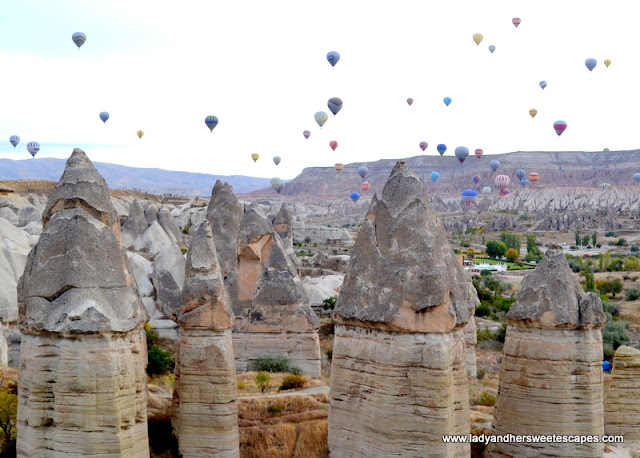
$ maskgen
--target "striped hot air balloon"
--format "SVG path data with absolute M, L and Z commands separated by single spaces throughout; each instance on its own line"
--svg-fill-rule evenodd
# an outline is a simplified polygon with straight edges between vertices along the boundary
M 324 124 L 327 121 L 328 117 L 327 113 L 322 111 L 319 111 L 314 114 L 314 119 L 320 127 L 321 129 Z
M 483 156 L 483 150 L 479 148 L 474 151 L 475 156 L 479 159 Z
M 206 126 L 210 129 L 211 133 L 218 124 L 219 120 L 218 120 L 217 116 L 210 115 L 205 118 L 205 122 Z
M 86 36 L 84 33 L 80 32 L 77 32 L 73 33 L 72 38 L 73 41 L 79 49 L 84 44 L 86 40 Z
M 414 101 L 414 99 L 412 98 L 407 98 L 406 101 L 409 106 L 411 106 Z
M 554 129 L 558 136 L 562 135 L 562 133 L 566 130 L 567 126 L 566 122 L 562 120 L 558 120 L 553 124 Z
M 27 149 L 32 156 L 33 158 L 39 152 L 40 148 L 40 144 L 37 142 L 30 142 L 26 145 Z
M 303 132 L 303 137 L 304 135 L 305 139 L 308 139 L 310 136 L 311 132 L 307 130 L 304 131 Z
M 501 191 L 504 191 L 509 184 L 510 182 L 510 178 L 506 175 L 498 175 L 495 179 L 495 184 L 497 188 Z
M 370 183 L 369 183 L 365 181 L 361 183 L 361 189 L 364 193 L 365 192 L 370 188 Z
M 528 175 L 528 178 L 530 182 L 531 183 L 537 183 L 540 177 L 539 173 L 535 172 L 533 172 Z
M 474 203 L 478 195 L 477 191 L 473 190 L 466 190 L 462 192 L 461 197 L 461 201 L 467 205 L 467 207 L 470 207 L 471 203 Z
M 142 130 L 138 130 L 140 131 L 137 131 L 137 135 L 139 138 L 140 140 L 143 137 L 144 133 Z
M 344 166 L 342 163 L 336 163 L 334 167 L 337 172 L 339 173 L 343 170 Z
M 11 144 L 12 144 L 14 148 L 18 145 L 20 141 L 20 137 L 16 135 L 12 135 L 9 140 Z
M 517 17 L 516 17 L 512 19 L 512 21 L 513 25 L 517 28 L 520 24 L 521 23 L 521 19 Z

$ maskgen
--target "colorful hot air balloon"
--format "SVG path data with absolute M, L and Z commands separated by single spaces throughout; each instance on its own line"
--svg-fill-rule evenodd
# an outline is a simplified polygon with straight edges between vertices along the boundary
M 491 192 L 491 188 L 487 186 L 482 188 L 482 193 L 487 194 Z
M 539 180 L 540 176 L 539 173 L 533 172 L 528 175 L 529 180 L 531 183 L 535 183 Z
M 304 135 L 305 139 L 308 139 L 310 137 L 311 133 L 310 131 L 306 130 L 304 131 L 303 132 L 303 137 Z
M 512 19 L 512 21 L 513 25 L 517 28 L 520 24 L 521 23 L 521 19 L 517 17 L 516 17 Z
M 480 177 L 479 175 L 475 175 L 472 178 L 472 182 L 473 180 L 474 184 L 478 184 L 479 180 L 480 182 Z
M 205 122 L 206 126 L 210 129 L 211 133 L 213 130 L 217 125 L 219 121 L 217 117 L 212 115 L 210 115 L 205 118 Z
M 605 66 L 608 68 L 611 63 L 611 60 L 609 59 L 605 59 L 604 62 Z
M 26 145 L 27 149 L 32 156 L 33 158 L 39 152 L 40 148 L 40 146 L 38 142 L 30 142 Z
M 86 36 L 84 33 L 80 32 L 77 32 L 73 33 L 72 38 L 73 41 L 79 49 L 84 44 L 86 40 Z
M 336 163 L 334 167 L 337 172 L 339 173 L 343 170 L 344 166 L 342 163 Z
M 506 175 L 498 175 L 495 179 L 495 184 L 498 189 L 502 191 L 507 187 L 510 182 L 510 178 Z
M 461 201 L 465 203 L 469 208 L 471 204 L 471 203 L 475 202 L 476 199 L 478 195 L 477 191 L 473 190 L 466 190 L 462 192 L 461 197 Z
M 557 120 L 553 125 L 554 129 L 558 136 L 559 136 L 565 131 L 567 127 L 567 123 L 566 122 L 562 120 Z
M 110 116 L 108 112 L 101 112 L 99 115 L 100 118 L 105 124 L 107 120 L 108 120 Z
M 447 148 L 445 144 L 438 144 L 437 146 L 437 150 L 441 156 L 445 153 Z
M 503 189 L 505 190 L 500 190 L 498 194 L 500 195 L 498 196 L 505 196 L 509 194 L 511 192 L 507 189 Z
M 259 154 L 255 153 L 254 153 L 250 155 L 253 160 L 255 164 L 259 158 Z
M 283 184 L 282 180 L 278 177 L 273 177 L 270 181 L 270 183 L 273 189 L 277 191 L 279 194 L 278 188 L 280 188 Z
M 453 100 L 449 97 L 445 97 L 443 100 L 446 106 L 449 106 L 452 101 Z
M 522 169 L 518 169 L 515 174 L 518 179 L 521 180 L 526 177 L 526 172 Z
M 328 118 L 327 112 L 319 111 L 314 114 L 314 118 L 317 123 L 320 127 L 321 128 L 327 120 Z
M 143 137 L 144 133 L 142 130 L 138 130 L 140 131 L 137 131 L 137 135 L 139 138 L 140 140 Z
M 327 52 L 326 58 L 333 68 L 337 64 L 340 59 L 340 54 L 336 51 L 332 51 L 328 53 Z
M 350 196 L 351 200 L 355 203 L 360 199 L 360 194 L 357 192 L 352 192 Z
M 500 166 L 500 161 L 498 160 L 492 160 L 489 165 L 490 165 L 491 170 L 495 172 Z
M 363 180 L 368 173 L 368 168 L 365 166 L 360 166 L 358 169 L 358 173 L 360 176 Z
M 488 48 L 491 53 L 495 53 L 494 52 L 496 48 L 496 46 L 494 45 L 490 45 L 489 48 Z
M 463 146 L 457 146 L 455 150 L 455 156 L 457 157 L 461 164 L 465 161 L 469 154 L 469 150 L 467 147 Z
M 585 66 L 589 69 L 587 70 L 592 71 L 595 67 L 597 64 L 597 60 L 594 58 L 587 58 L 585 61 Z
M 428 143 L 425 141 L 423 141 L 419 143 L 419 147 L 420 147 L 422 151 L 425 151 L 428 146 Z
M 277 167 L 281 161 L 281 158 L 279 156 L 275 156 L 273 159 L 273 163 L 274 162 Z
M 599 188 L 604 189 L 606 189 L 610 187 L 611 185 L 608 183 L 603 183 L 599 185 Z
M 529 110 L 529 113 L 532 118 L 536 118 L 534 117 L 536 116 L 538 112 L 537 109 L 533 108 Z
M 640 182 L 640 173 L 635 173 L 633 176 L 634 181 L 636 182 Z
M 440 175 L 439 172 L 435 171 L 432 171 L 430 175 L 433 182 L 436 182 Z
M 334 152 L 335 150 L 338 146 L 338 142 L 334 140 L 330 142 L 330 147 L 331 147 Z
M 341 109 L 343 105 L 343 103 L 341 99 L 336 97 L 329 99 L 327 104 L 329 109 L 334 115 L 335 116 Z
M 284 186 L 284 183 L 280 184 L 275 190 L 279 195 Z
M 542 89 L 544 90 L 547 86 L 547 82 L 545 81 L 541 81 L 539 84 Z
M 16 135 L 12 135 L 9 140 L 10 142 L 14 147 L 14 148 L 18 145 L 20 141 L 20 137 Z
M 370 183 L 369 183 L 365 181 L 361 183 L 361 189 L 363 192 L 367 191 L 370 187 Z
M 483 150 L 479 148 L 474 151 L 475 156 L 479 159 L 483 156 Z
M 414 100 L 413 98 L 407 98 L 406 101 L 409 106 L 411 106 Z
M 522 178 L 521 180 L 520 178 L 520 183 L 522 187 L 525 187 L 529 182 L 530 181 L 526 178 Z
M 473 36 L 473 41 L 478 45 L 482 42 L 483 38 L 483 35 L 480 33 L 475 33 Z

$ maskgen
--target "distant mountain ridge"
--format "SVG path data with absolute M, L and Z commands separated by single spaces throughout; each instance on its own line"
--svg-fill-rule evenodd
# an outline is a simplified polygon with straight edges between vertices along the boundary
M 136 188 L 156 194 L 168 193 L 189 196 L 194 196 L 198 195 L 209 196 L 213 186 L 218 179 L 229 182 L 237 193 L 246 193 L 269 186 L 271 179 L 238 175 L 228 176 L 176 171 L 152 168 L 138 168 L 106 163 L 94 162 L 94 164 L 107 183 L 110 188 Z M 66 159 L 48 158 L 37 158 L 21 160 L 0 159 L 0 180 L 58 180 L 64 171 Z

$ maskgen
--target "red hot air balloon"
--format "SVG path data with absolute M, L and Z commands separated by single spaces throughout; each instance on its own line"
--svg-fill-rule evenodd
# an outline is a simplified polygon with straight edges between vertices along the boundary
M 559 120 L 555 122 L 553 126 L 558 136 L 559 136 L 565 131 L 567 127 L 567 123 L 563 120 Z
M 520 24 L 521 23 L 521 19 L 516 17 L 517 18 L 513 18 L 512 21 L 513 25 L 517 28 Z
M 423 141 L 419 143 L 419 145 L 423 152 L 424 151 L 425 151 L 428 145 L 428 143 L 424 141 Z
M 407 102 L 409 106 L 411 106 L 414 100 L 412 99 L 414 98 L 407 98 L 406 101 Z
M 338 146 L 338 142 L 334 140 L 330 142 L 330 147 L 331 147 L 334 152 Z
M 479 160 L 483 155 L 483 150 L 479 148 L 474 151 L 475 155 Z
M 367 191 L 370 187 L 370 185 L 367 181 L 361 183 L 361 188 L 363 192 Z
M 510 178 L 506 175 L 498 175 L 495 179 L 495 183 L 496 185 L 500 191 L 504 191 L 509 184 L 510 182 Z

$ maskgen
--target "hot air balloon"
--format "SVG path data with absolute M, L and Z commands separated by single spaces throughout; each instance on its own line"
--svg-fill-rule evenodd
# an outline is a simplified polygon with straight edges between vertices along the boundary
M 609 148 L 605 148 L 604 147 L 603 152 L 608 152 L 611 150 Z
M 491 53 L 495 53 L 494 52 L 496 48 L 496 46 L 494 45 L 490 45 L 489 48 L 488 48 Z
M 254 162 L 258 162 L 257 161 L 259 158 L 259 154 L 255 153 L 253 153 L 252 155 L 251 153 L 251 158 L 252 158 Z
M 479 180 L 480 182 L 480 177 L 479 175 L 475 175 L 472 178 L 472 182 L 473 180 L 474 184 L 478 184 Z
M 605 66 L 608 68 L 611 63 L 611 60 L 609 59 L 605 59 L 604 62 Z
M 339 173 L 343 170 L 344 166 L 342 163 L 336 163 L 334 167 L 335 167 L 335 170 Z
M 20 141 L 20 137 L 16 135 L 12 135 L 9 140 L 10 142 L 14 147 L 14 148 L 18 145 Z
M 470 207 L 471 203 L 475 202 L 476 198 L 477 198 L 478 194 L 475 190 L 466 190 L 462 192 L 461 197 L 462 202 L 463 202 L 468 206 L 466 207 Z
M 439 172 L 435 171 L 432 171 L 430 175 L 433 182 L 437 181 L 440 175 Z
M 358 173 L 364 180 L 364 178 L 368 173 L 368 168 L 365 166 L 360 166 L 358 169 Z
M 529 113 L 532 118 L 536 118 L 534 117 L 536 116 L 538 111 L 536 111 L 538 110 L 534 108 L 529 110 Z
M 73 33 L 72 38 L 73 41 L 79 49 L 84 44 L 86 40 L 86 36 L 84 33 L 80 32 L 77 32 Z
M 328 53 L 327 53 L 326 57 L 328 61 L 334 68 L 340 59 L 340 54 L 336 51 L 332 51 Z
M 275 156 L 273 159 L 273 163 L 274 162 L 277 167 L 281 161 L 281 158 L 279 156 Z
M 284 183 L 280 184 L 275 190 L 279 195 L 284 186 Z
M 100 118 L 105 124 L 107 120 L 108 120 L 110 116 L 108 112 L 101 112 L 99 115 Z
M 482 42 L 483 38 L 483 35 L 480 33 L 475 33 L 473 36 L 473 41 L 478 45 Z
M 487 194 L 491 192 L 491 188 L 487 186 L 482 188 L 482 193 Z
M 639 182 L 640 182 L 640 173 L 635 173 L 633 176 L 634 181 Z
M 338 142 L 334 140 L 330 142 L 330 147 L 331 147 L 334 152 L 335 150 L 338 146 Z
M 138 132 L 137 130 L 137 135 L 139 138 L 140 140 L 144 134 L 145 133 L 141 130 L 139 130 Z
M 515 174 L 518 179 L 521 180 L 526 177 L 526 173 L 524 170 L 520 169 L 518 169 Z
M 425 151 L 428 146 L 428 143 L 425 141 L 423 141 L 419 143 L 419 147 L 423 150 L 421 151 Z
M 500 166 L 500 161 L 498 160 L 492 160 L 489 165 L 490 165 L 491 170 L 495 172 Z
M 558 136 L 559 136 L 565 131 L 567 127 L 567 123 L 566 122 L 562 120 L 557 120 L 553 125 L 554 129 Z
M 307 130 L 304 131 L 303 132 L 303 137 L 304 135 L 305 139 L 308 139 L 310 136 L 311 132 Z
M 595 67 L 597 64 L 597 60 L 594 58 L 587 58 L 585 61 L 585 66 L 589 69 L 587 70 L 592 71 Z
M 411 106 L 414 100 L 413 98 L 407 98 L 406 101 L 407 102 L 409 106 Z
M 531 183 L 535 183 L 539 180 L 540 176 L 539 173 L 533 172 L 528 175 L 529 180 Z
M 483 150 L 479 148 L 474 151 L 475 156 L 479 159 L 483 156 Z
M 469 154 L 469 150 L 467 147 L 463 146 L 457 146 L 455 150 L 455 156 L 457 157 L 461 164 L 465 161 Z
M 329 109 L 334 115 L 335 116 L 341 109 L 343 105 L 343 103 L 341 99 L 336 97 L 329 99 L 327 104 Z
M 445 153 L 447 148 L 445 144 L 438 144 L 437 146 L 437 150 L 441 156 Z
M 529 182 L 530 181 L 526 178 L 522 178 L 521 180 L 520 178 L 520 183 L 522 187 L 525 187 Z
M 544 90 L 546 88 L 547 84 L 547 82 L 545 81 L 541 81 L 539 84 L 542 89 Z
M 282 186 L 283 184 L 282 180 L 278 177 L 273 177 L 270 181 L 270 183 L 273 189 L 277 191 L 278 191 L 279 194 L 278 188 Z
M 38 142 L 30 142 L 26 145 L 27 149 L 32 156 L 33 158 L 39 152 L 40 148 L 40 146 Z
M 495 184 L 498 189 L 502 191 L 502 190 L 506 189 L 506 188 L 510 182 L 510 178 L 506 175 L 498 175 L 495 179 Z
M 365 181 L 361 183 L 361 188 L 363 192 L 367 191 L 370 187 L 370 183 L 369 183 Z
M 509 194 L 511 192 L 507 189 L 503 189 L 505 190 L 500 190 L 498 194 L 500 195 L 498 196 L 505 196 Z
M 599 185 L 599 188 L 604 189 L 606 189 L 611 186 L 609 183 L 603 183 Z
M 319 111 L 314 114 L 314 118 L 317 123 L 320 127 L 321 128 L 327 120 L 328 118 L 327 112 Z
M 212 115 L 210 115 L 205 118 L 205 122 L 206 126 L 210 129 L 211 133 L 213 130 L 217 125 L 219 121 L 217 117 Z
M 350 196 L 351 200 L 355 203 L 360 199 L 360 194 L 357 192 L 352 192 Z
M 521 19 L 516 17 L 512 19 L 512 21 L 513 25 L 517 28 L 520 24 L 521 23 Z
M 445 97 L 443 100 L 446 106 L 449 106 L 452 101 L 453 100 L 449 97 Z

